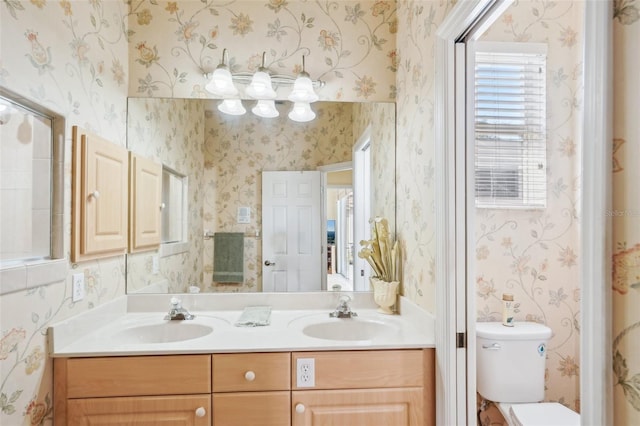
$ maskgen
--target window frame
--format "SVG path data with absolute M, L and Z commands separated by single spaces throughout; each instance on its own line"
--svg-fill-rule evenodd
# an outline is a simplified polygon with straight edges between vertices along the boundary
M 66 280 L 68 263 L 64 255 L 64 234 L 63 230 L 64 218 L 64 152 L 66 120 L 63 115 L 0 85 L 0 96 L 39 117 L 45 117 L 51 121 L 51 167 L 50 182 L 51 186 L 50 231 L 50 248 L 48 256 L 0 261 L 0 295 L 37 287 Z

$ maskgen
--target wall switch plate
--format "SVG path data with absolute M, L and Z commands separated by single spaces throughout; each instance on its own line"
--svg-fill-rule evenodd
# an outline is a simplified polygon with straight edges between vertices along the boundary
M 84 273 L 77 273 L 72 275 L 72 301 L 77 302 L 83 299 L 85 296 Z
M 315 387 L 315 358 L 298 358 L 296 367 L 297 375 L 297 387 L 308 388 Z
M 251 211 L 250 207 L 246 207 L 242 206 L 244 207 L 238 207 L 237 212 L 237 223 L 242 224 L 247 224 L 251 223 Z

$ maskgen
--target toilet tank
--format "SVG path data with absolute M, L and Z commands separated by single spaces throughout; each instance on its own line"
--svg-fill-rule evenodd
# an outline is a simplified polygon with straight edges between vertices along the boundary
M 552 330 L 544 325 L 530 322 L 516 322 L 513 327 L 504 326 L 498 322 L 480 322 L 476 324 L 477 344 L 476 350 L 477 390 L 485 399 L 496 402 L 521 403 L 543 401 L 545 392 L 544 387 L 546 356 L 546 344 L 552 334 Z

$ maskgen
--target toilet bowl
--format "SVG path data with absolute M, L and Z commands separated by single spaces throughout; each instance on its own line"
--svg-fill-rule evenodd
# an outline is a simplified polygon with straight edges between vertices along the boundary
M 546 359 L 546 345 L 552 333 L 551 329 L 541 324 L 529 322 L 518 322 L 512 327 L 507 327 L 497 322 L 482 322 L 476 324 L 477 344 L 477 390 L 482 397 L 495 403 L 510 426 L 580 426 L 580 415 L 559 403 L 539 402 L 544 400 L 544 379 Z

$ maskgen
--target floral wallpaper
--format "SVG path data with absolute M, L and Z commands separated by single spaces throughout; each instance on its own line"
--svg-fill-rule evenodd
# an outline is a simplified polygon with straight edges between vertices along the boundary
M 122 2 L 106 1 L 53 1 L 41 0 L 27 1 L 7 0 L 0 7 L 0 84 L 66 116 L 66 139 L 64 179 L 64 251 L 67 257 L 70 249 L 71 163 L 71 125 L 78 125 L 120 145 L 126 142 L 126 99 L 128 92 L 128 76 L 127 5 Z M 46 331 L 49 324 L 77 314 L 124 294 L 125 290 L 125 266 L 124 256 L 68 265 L 68 277 L 62 282 L 0 296 L 0 425 L 31 425 L 52 424 L 52 363 L 47 354 Z M 83 301 L 72 303 L 70 294 L 72 273 L 84 272 L 87 295 Z
M 153 256 L 159 256 L 158 250 L 127 255 L 127 291 L 132 292 L 163 280 L 167 280 L 170 292 L 186 292 L 189 285 L 199 285 L 203 280 L 201 256 L 203 248 L 203 233 L 202 210 L 204 192 L 202 191 L 204 162 L 203 158 L 204 128 L 204 101 L 179 99 L 147 99 L 130 98 L 128 104 L 128 150 L 163 164 L 188 178 L 188 233 L 187 238 L 189 246 L 187 251 L 159 258 L 159 274 L 152 274 Z
M 261 229 L 261 171 L 316 170 L 318 166 L 350 161 L 352 156 L 353 137 L 352 132 L 352 103 L 318 102 L 313 107 L 317 115 L 316 119 L 307 123 L 295 123 L 287 118 L 288 104 L 276 105 L 281 114 L 279 118 L 265 119 L 249 114 L 237 118 L 220 113 L 212 102 L 207 105 L 205 115 L 204 176 L 203 180 L 204 202 L 204 229 L 221 232 L 242 232 L 252 234 Z M 212 283 L 213 263 L 213 240 L 206 240 L 204 246 L 203 266 L 205 291 L 262 291 L 261 268 L 261 240 L 253 238 L 245 238 L 244 256 L 245 260 L 245 275 L 243 284 Z M 251 208 L 251 224 L 236 224 L 237 209 L 240 205 Z
M 70 248 L 70 125 L 79 125 L 121 145 L 126 140 L 126 95 L 141 97 L 205 98 L 203 72 L 209 72 L 218 64 L 223 48 L 229 48 L 229 63 L 234 72 L 255 70 L 263 51 L 267 53 L 266 65 L 274 72 L 293 75 L 300 71 L 302 53 L 306 55 L 306 68 L 313 78 L 327 81 L 319 96 L 330 101 L 397 101 L 397 228 L 403 251 L 403 293 L 431 312 L 435 312 L 434 149 L 433 124 L 435 31 L 456 2 L 447 0 L 349 1 L 244 0 L 159 2 L 155 0 L 117 1 L 91 0 L 5 0 L 0 7 L 0 84 L 64 114 L 68 118 L 65 178 L 65 253 Z M 478 283 L 479 319 L 498 316 L 497 294 L 510 282 L 519 300 L 519 316 L 549 322 L 555 332 L 548 374 L 549 398 L 577 408 L 579 365 L 576 318 L 579 296 L 576 284 L 579 258 L 576 228 L 577 159 L 579 154 L 580 61 L 581 27 L 579 2 L 520 1 L 523 12 L 510 11 L 511 20 L 500 21 L 490 34 L 510 40 L 546 41 L 558 63 L 549 67 L 551 88 L 563 98 L 550 109 L 550 203 L 553 216 L 525 213 L 515 219 L 516 229 L 500 214 L 479 216 L 486 229 L 478 232 L 479 264 L 502 258 L 504 276 L 480 272 Z M 69 275 L 64 282 L 0 296 L 0 424 L 52 424 L 52 371 L 44 333 L 49 323 L 72 316 L 125 293 L 125 259 L 120 257 L 69 265 Z M 637 80 L 638 0 L 613 1 L 615 26 L 616 120 L 614 145 L 614 339 L 616 424 L 639 424 L 638 395 L 638 316 L 637 253 L 640 242 L 635 211 L 640 208 L 631 183 L 637 181 L 638 124 L 631 114 L 638 109 Z M 71 273 L 83 270 L 87 284 L 87 297 L 79 303 L 70 302 Z M 205 112 L 205 143 L 210 144 L 212 114 Z M 197 276 L 197 265 L 188 269 Z M 361 123 L 353 112 L 354 125 Z M 209 273 L 203 264 L 203 277 Z
M 211 97 L 203 89 L 206 82 L 204 74 L 213 71 L 222 58 L 222 50 L 227 47 L 229 55 L 228 64 L 233 72 L 253 72 L 261 65 L 262 53 L 266 53 L 265 65 L 272 73 L 296 76 L 302 69 L 302 55 L 306 57 L 306 70 L 312 78 L 325 81 L 326 85 L 319 93 L 323 100 L 362 101 L 393 101 L 395 96 L 395 74 L 397 67 L 395 37 L 398 27 L 395 2 L 384 0 L 299 1 L 295 0 L 234 0 L 172 1 L 138 0 L 132 3 L 129 23 L 130 49 L 130 95 L 135 96 L 190 97 Z M 278 99 L 285 99 L 286 94 L 281 90 Z
M 433 110 L 435 95 L 434 87 L 435 75 L 435 48 L 437 28 L 455 4 L 455 1 L 418 1 L 398 0 L 398 15 L 397 51 L 396 57 L 397 69 L 396 87 L 397 123 L 397 157 L 396 161 L 397 175 L 396 194 L 397 206 L 396 227 L 402 254 L 402 294 L 431 312 L 435 312 L 435 252 L 436 248 L 435 231 L 435 147 Z
M 388 218 L 392 233 L 394 229 L 396 210 L 395 192 L 396 182 L 396 173 L 395 164 L 396 154 L 395 103 L 355 103 L 353 107 L 353 144 L 357 141 L 367 127 L 371 124 L 372 174 L 371 179 L 374 190 L 372 212 L 372 216 L 378 216 Z
M 640 35 L 640 0 L 615 0 L 614 5 L 614 69 L 613 189 L 613 210 L 607 213 L 612 217 L 613 227 L 613 337 L 614 419 L 616 425 L 627 425 L 640 424 L 640 315 L 638 308 L 640 304 L 640 199 L 637 184 L 640 180 L 638 161 L 640 154 L 640 126 L 637 112 L 640 108 L 640 81 L 637 76 L 640 63 L 637 52 Z
M 476 305 L 478 321 L 501 321 L 502 293 L 513 293 L 515 300 L 515 321 L 531 321 L 545 324 L 553 330 L 552 337 L 548 345 L 545 400 L 559 402 L 576 411 L 580 411 L 579 379 L 580 299 L 580 227 L 579 222 L 580 180 L 581 118 L 583 81 L 581 72 L 583 60 L 582 48 L 583 6 L 580 1 L 550 2 L 515 2 L 482 37 L 483 41 L 533 42 L 547 43 L 547 207 L 539 210 L 520 210 L 476 209 Z M 489 416 L 481 416 L 483 424 L 490 424 Z

